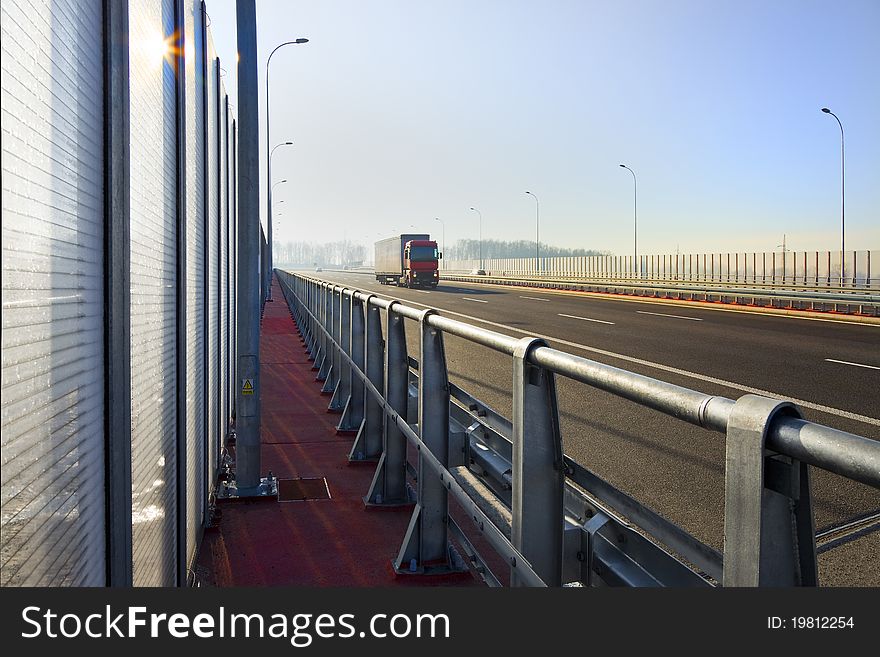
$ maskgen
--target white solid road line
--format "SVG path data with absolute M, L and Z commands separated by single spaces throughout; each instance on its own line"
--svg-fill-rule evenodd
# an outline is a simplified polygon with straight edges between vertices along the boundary
M 646 311 L 636 311 L 636 313 L 641 314 L 653 315 L 674 318 L 696 321 L 703 321 L 703 319 L 699 318 L 684 316 L 675 315 L 671 314 L 650 312 Z
M 616 324 L 613 322 L 602 320 L 584 317 L 576 316 L 565 314 L 558 313 L 558 316 L 593 322 L 606 324 L 611 325 Z
M 488 301 L 480 300 L 471 298 L 463 297 L 461 298 L 464 300 L 480 303 L 488 303 Z
M 527 296 L 520 296 L 520 298 L 544 302 L 548 302 L 551 300 L 547 299 L 539 298 Z
M 825 361 L 830 362 L 843 364 L 876 370 L 880 370 L 880 367 L 847 361 L 826 358 Z

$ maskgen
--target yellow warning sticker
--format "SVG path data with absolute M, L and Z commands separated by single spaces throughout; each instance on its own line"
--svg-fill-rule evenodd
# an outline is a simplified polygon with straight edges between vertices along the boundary
M 254 390 L 253 379 L 247 378 L 249 379 L 242 379 L 242 390 L 241 388 L 242 395 L 253 395 Z

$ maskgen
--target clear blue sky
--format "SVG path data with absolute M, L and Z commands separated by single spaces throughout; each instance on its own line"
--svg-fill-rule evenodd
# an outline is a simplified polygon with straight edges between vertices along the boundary
M 411 227 L 442 237 L 437 217 L 445 221 L 446 242 L 477 235 L 476 207 L 482 211 L 484 238 L 535 239 L 535 204 L 526 189 L 540 197 L 541 242 L 631 254 L 633 242 L 633 179 L 618 163 L 627 163 L 638 175 L 639 252 L 648 253 L 773 250 L 785 236 L 793 250 L 840 249 L 840 131 L 834 118 L 819 111 L 825 105 L 839 116 L 846 132 L 846 248 L 880 249 L 880 2 L 876 0 L 811 1 L 753 0 L 510 1 L 506 0 L 257 0 L 261 120 L 266 56 L 276 44 L 305 35 L 311 42 L 278 50 L 271 63 L 272 144 L 292 139 L 296 146 L 277 149 L 272 178 L 290 180 L 276 188 L 276 239 L 367 241 Z M 235 1 L 208 0 L 208 10 L 231 96 L 235 94 Z

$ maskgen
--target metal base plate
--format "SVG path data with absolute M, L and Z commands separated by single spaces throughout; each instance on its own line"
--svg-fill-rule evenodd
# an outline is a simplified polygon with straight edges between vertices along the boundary
M 275 476 L 271 475 L 260 479 L 260 485 L 246 489 L 238 488 L 234 479 L 219 482 L 216 494 L 216 498 L 218 502 L 246 499 L 250 500 L 259 499 L 270 501 L 277 501 L 278 497 L 278 481 Z

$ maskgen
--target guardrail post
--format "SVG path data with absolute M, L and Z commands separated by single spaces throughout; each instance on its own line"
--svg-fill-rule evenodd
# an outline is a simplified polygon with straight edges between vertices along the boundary
M 534 348 L 546 346 L 545 341 L 534 338 L 522 338 L 514 351 L 513 373 L 512 529 L 511 538 L 513 545 L 529 562 L 535 571 L 548 586 L 562 586 L 563 524 L 563 495 L 565 475 L 554 374 L 528 363 L 528 355 Z M 511 575 L 511 586 L 519 585 L 516 576 Z
M 294 292 L 297 300 L 296 304 L 295 320 L 309 360 L 314 361 L 314 349 L 311 319 L 309 313 L 311 305 L 311 286 L 307 283 L 297 280 Z
M 317 367 L 317 360 L 319 352 L 319 335 L 316 323 L 317 301 L 317 288 L 313 281 L 304 281 L 303 284 L 308 294 L 308 303 L 306 307 L 306 315 L 305 320 L 309 328 L 309 334 L 310 360 L 314 363 L 313 368 Z
M 724 586 L 816 586 L 818 578 L 809 474 L 807 465 L 792 458 L 765 449 L 765 440 L 774 420 L 780 416 L 801 417 L 798 407 L 788 402 L 747 394 L 737 401 L 729 417 L 726 444 L 724 545 L 722 582 Z
M 365 369 L 365 326 L 363 302 L 357 296 L 356 292 L 352 291 L 350 309 L 350 353 L 353 363 L 348 369 L 348 396 L 337 431 L 355 431 L 359 432 L 364 420 L 364 384 L 361 376 Z
M 320 368 L 324 353 L 322 328 L 323 324 L 322 316 L 323 292 L 322 284 L 313 280 L 311 283 L 313 288 L 313 300 L 312 305 L 313 319 L 313 330 L 315 342 L 315 358 L 312 366 L 312 370 L 320 370 Z
M 319 351 L 315 363 L 318 373 L 315 380 L 321 381 L 325 381 L 329 370 L 329 360 L 327 356 L 327 352 L 328 338 L 327 334 L 328 324 L 327 316 L 328 310 L 328 305 L 327 301 L 328 295 L 326 283 L 321 282 L 316 284 L 317 292 L 317 309 L 316 316 L 319 329 L 318 337 L 319 347 Z
M 453 561 L 448 540 L 448 490 L 440 476 L 425 464 L 424 450 L 428 449 L 444 468 L 448 466 L 449 436 L 449 387 L 442 330 L 429 326 L 428 318 L 437 312 L 428 308 L 420 315 L 420 353 L 418 387 L 418 433 L 423 444 L 419 450 L 417 502 L 399 553 L 393 564 L 397 573 L 431 574 L 461 570 Z
M 329 284 L 327 288 L 325 325 L 326 331 L 326 349 L 325 362 L 327 367 L 325 381 L 321 393 L 334 393 L 338 379 L 337 348 L 333 343 L 338 343 L 338 336 L 339 310 L 337 293 L 335 285 Z
M 381 403 L 371 394 L 365 394 L 364 420 L 361 425 L 349 455 L 349 461 L 377 461 L 383 452 L 383 415 Z M 380 309 L 372 303 L 375 295 L 369 295 L 363 305 L 366 316 L 366 343 L 365 348 L 366 374 L 368 379 L 377 390 L 384 392 L 384 370 L 385 362 Z
M 351 356 L 351 301 L 346 299 L 347 288 L 342 287 L 335 298 L 334 309 L 338 314 L 334 319 L 334 327 L 337 347 L 334 351 L 334 368 L 337 372 L 335 389 L 327 410 L 335 412 L 342 412 L 350 397 L 350 366 L 345 356 Z
M 385 415 L 384 421 L 383 450 L 369 490 L 363 501 L 369 506 L 397 506 L 410 503 L 406 486 L 406 457 L 407 443 L 406 438 L 397 426 L 396 421 L 397 416 L 407 419 L 409 370 L 404 319 L 393 310 L 398 301 L 391 301 L 386 312 L 386 329 L 387 339 L 385 348 L 384 393 L 385 402 L 390 409 L 390 415 Z

